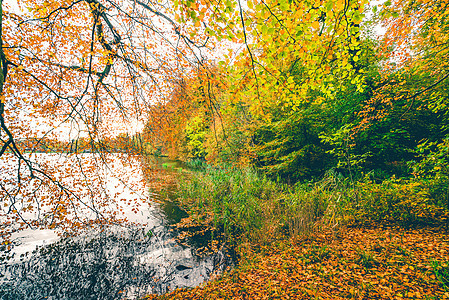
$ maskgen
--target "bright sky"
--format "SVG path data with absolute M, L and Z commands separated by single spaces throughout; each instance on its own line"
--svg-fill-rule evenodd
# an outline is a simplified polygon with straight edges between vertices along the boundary
M 3 3 L 4 8 L 5 6 L 9 7 L 16 13 L 20 13 L 20 10 L 18 5 L 17 0 L 4 0 L 2 1 Z

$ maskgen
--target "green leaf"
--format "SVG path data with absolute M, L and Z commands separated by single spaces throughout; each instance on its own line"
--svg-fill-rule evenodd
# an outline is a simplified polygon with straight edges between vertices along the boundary
M 264 24 L 261 29 L 263 35 L 264 34 L 268 34 L 268 30 L 269 30 L 268 26 L 265 24 Z

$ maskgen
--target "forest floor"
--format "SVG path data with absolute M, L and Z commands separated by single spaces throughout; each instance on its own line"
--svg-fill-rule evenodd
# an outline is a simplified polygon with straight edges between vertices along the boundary
M 145 299 L 449 299 L 449 265 L 449 237 L 446 230 L 432 229 L 417 229 L 411 230 L 398 227 L 384 227 L 375 229 L 359 228 L 342 228 L 338 230 L 314 233 L 274 243 L 268 246 L 248 246 L 240 251 L 241 259 L 238 266 L 202 285 L 192 289 L 178 289 L 162 296 L 150 295 Z

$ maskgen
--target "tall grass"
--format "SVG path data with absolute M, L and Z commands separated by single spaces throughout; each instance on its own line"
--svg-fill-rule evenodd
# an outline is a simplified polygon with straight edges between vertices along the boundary
M 212 226 L 224 232 L 228 239 L 243 238 L 257 242 L 270 242 L 277 239 L 300 234 L 324 227 L 331 228 L 341 225 L 356 225 L 395 224 L 407 227 L 448 224 L 449 211 L 443 207 L 435 206 L 427 191 L 423 185 L 410 181 L 387 180 L 381 183 L 375 183 L 367 177 L 354 182 L 335 173 L 329 172 L 320 181 L 296 184 L 292 186 L 279 183 L 257 173 L 254 169 L 248 168 L 241 169 L 228 166 L 211 167 L 204 165 L 197 172 L 193 172 L 191 176 L 180 178 L 178 194 L 180 202 L 190 215 L 209 220 Z
M 328 225 L 333 226 L 339 222 L 340 201 L 348 195 L 341 192 L 344 185 L 332 173 L 318 183 L 289 186 L 277 183 L 249 168 L 240 169 L 227 166 L 219 167 L 205 167 L 203 172 L 195 172 L 192 176 L 179 179 L 179 200 L 191 215 L 197 216 L 212 215 L 213 226 L 223 231 L 228 238 L 246 238 L 253 241 L 266 242 L 307 231 L 319 225 Z

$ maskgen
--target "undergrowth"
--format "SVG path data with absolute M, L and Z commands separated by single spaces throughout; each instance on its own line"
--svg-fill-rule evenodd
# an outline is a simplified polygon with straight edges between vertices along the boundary
M 329 172 L 319 181 L 288 185 L 271 180 L 250 168 L 240 169 L 227 166 L 209 166 L 197 163 L 197 170 L 178 178 L 178 199 L 182 206 L 191 216 L 181 222 L 197 228 L 209 227 L 236 251 L 239 263 L 237 267 L 205 285 L 191 289 L 179 289 L 163 296 L 151 295 L 147 299 L 316 299 L 373 299 L 449 299 L 449 279 L 447 231 L 438 227 L 447 226 L 448 210 L 435 195 L 432 184 L 412 180 L 391 178 L 377 183 L 368 174 L 353 181 L 334 172 Z
M 211 221 L 211 225 L 223 232 L 227 240 L 244 239 L 262 244 L 310 230 L 317 226 L 326 225 L 335 226 L 340 220 L 343 199 L 353 196 L 347 193 L 347 183 L 330 174 L 319 182 L 290 186 L 273 181 L 250 168 L 235 168 L 228 166 L 221 166 L 217 167 L 205 166 L 201 172 L 196 172 L 188 177 L 181 177 L 179 181 L 179 199 L 182 205 L 194 218 Z M 210 214 L 213 218 L 206 218 Z
M 446 292 L 449 292 L 449 262 L 445 262 L 441 263 L 440 261 L 436 260 L 431 260 L 431 265 L 435 274 L 437 279 Z
M 225 165 L 211 166 L 197 163 L 191 175 L 180 177 L 178 181 L 179 189 L 178 195 L 180 203 L 196 221 L 205 222 L 224 234 L 225 239 L 235 241 L 242 238 L 249 242 L 265 243 L 311 231 L 323 227 L 330 228 L 342 225 L 368 225 L 391 224 L 405 227 L 430 226 L 446 226 L 449 215 L 447 208 L 437 205 L 425 185 L 411 180 L 398 180 L 393 178 L 377 184 L 367 176 L 355 182 L 336 173 L 328 172 L 320 181 L 301 183 L 291 186 L 274 181 L 250 168 L 237 168 Z

